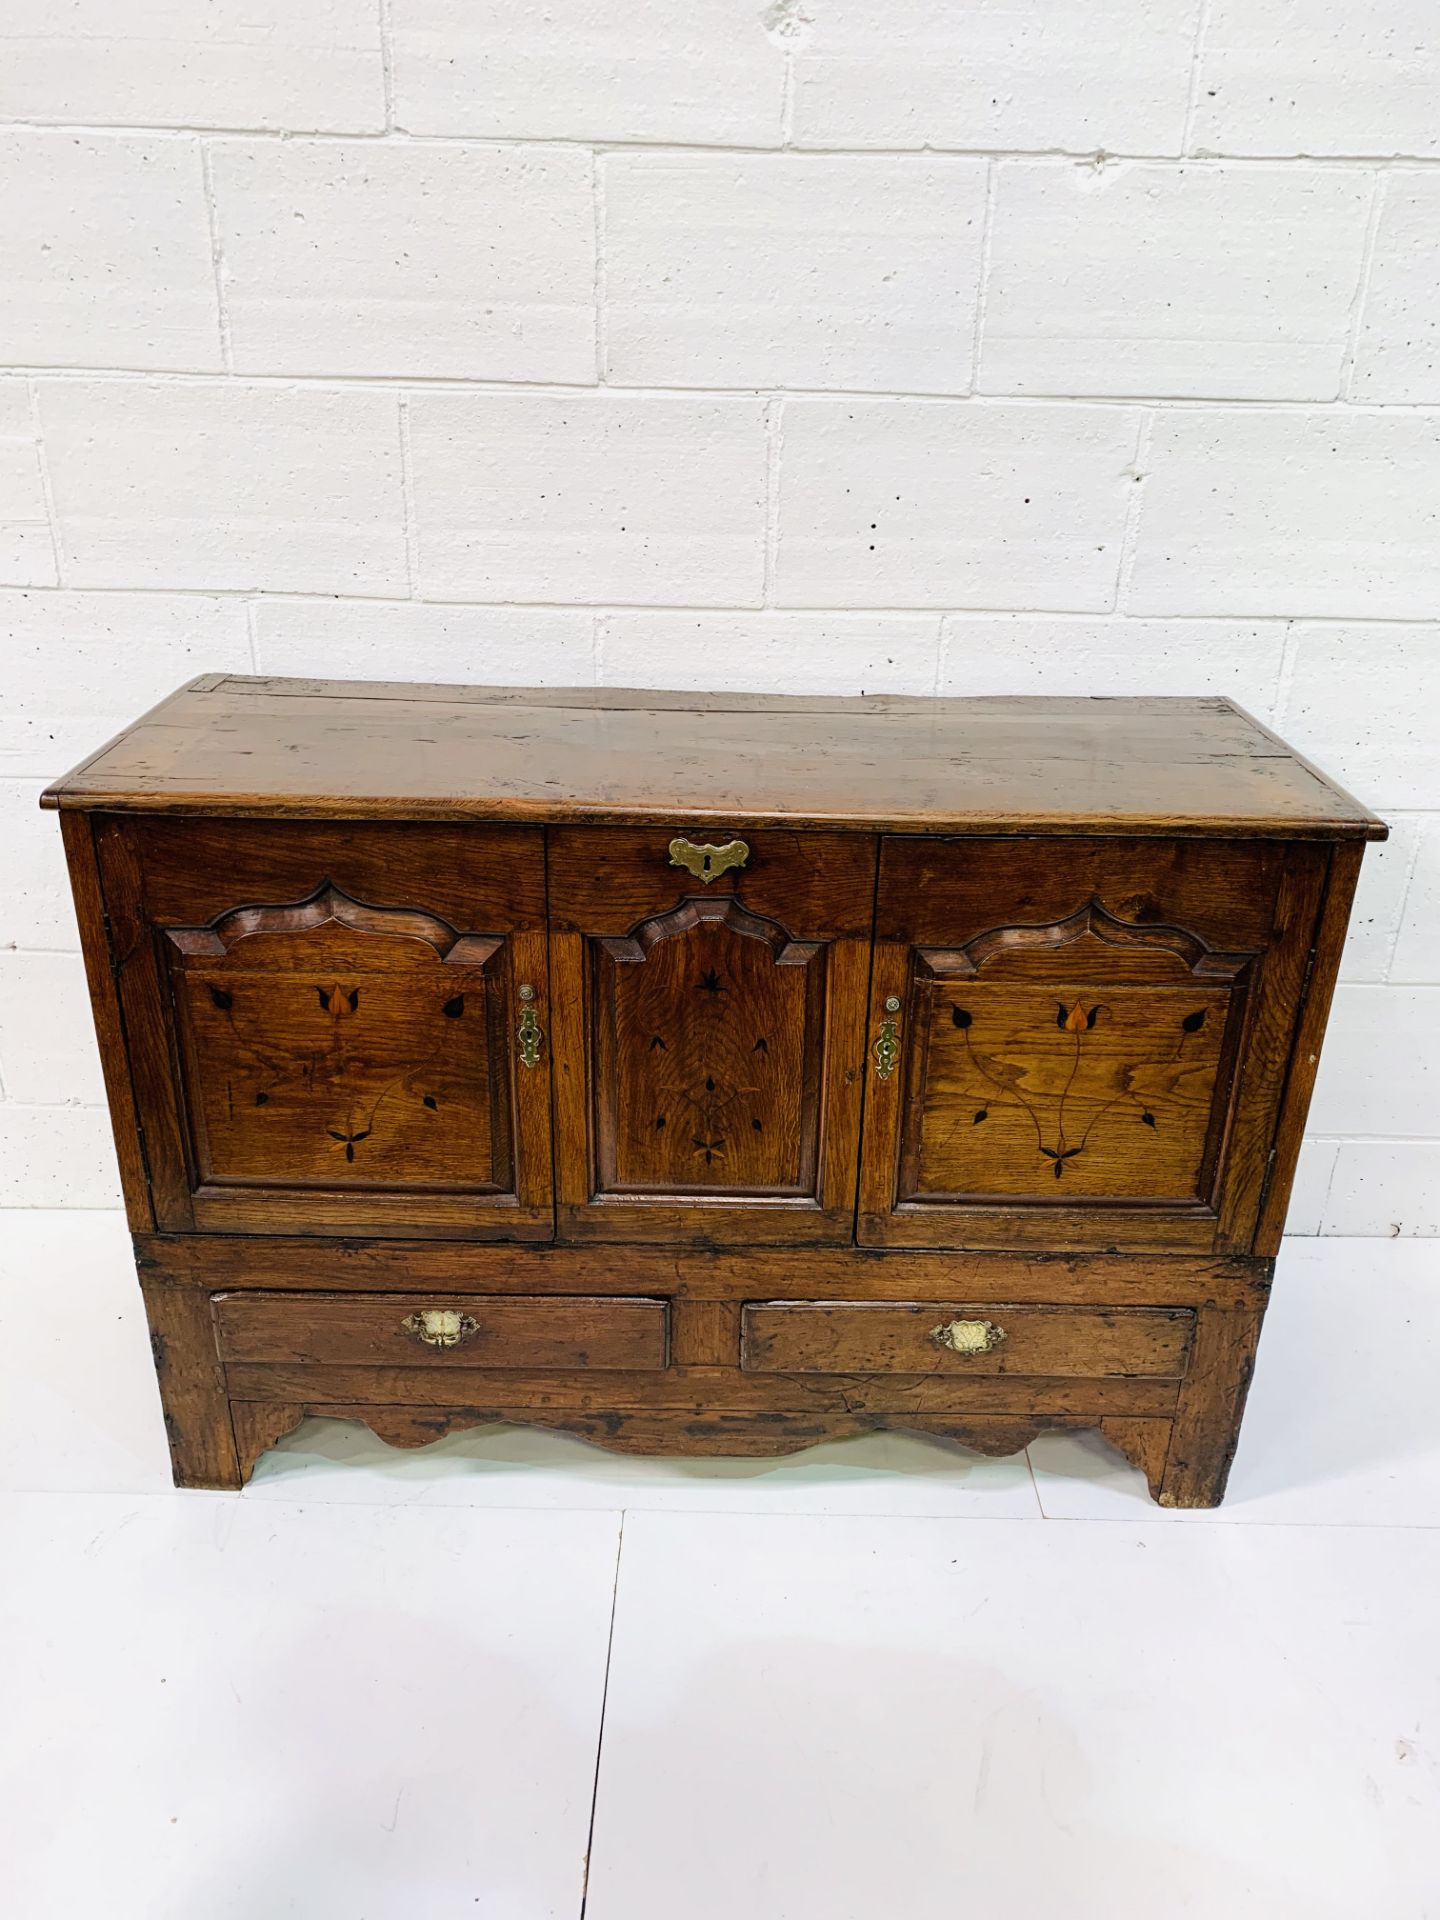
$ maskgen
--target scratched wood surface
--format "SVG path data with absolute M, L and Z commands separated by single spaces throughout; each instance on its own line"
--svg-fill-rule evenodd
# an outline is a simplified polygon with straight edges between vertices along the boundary
M 641 822 L 679 812 L 697 820 L 929 831 L 980 825 L 991 831 L 1120 832 L 1154 828 L 1226 834 L 1272 830 L 1327 837 L 1384 835 L 1374 816 L 1225 698 L 809 699 L 582 690 L 506 690 L 210 675 L 190 683 L 49 789 L 47 805 L 224 814 Z
M 1184 1310 L 1077 1310 L 992 1304 L 767 1302 L 747 1305 L 742 1314 L 743 1364 L 748 1371 L 817 1373 L 886 1372 L 941 1375 L 954 1380 L 987 1375 L 1075 1377 L 1133 1376 L 1178 1379 L 1184 1374 L 1195 1316 Z M 998 1343 L 986 1351 L 955 1352 L 935 1340 L 936 1330 L 955 1319 L 981 1322 L 993 1329 Z
M 175 1467 L 181 1484 L 231 1486 L 309 1411 L 362 1419 L 397 1446 L 491 1419 L 549 1423 L 621 1450 L 764 1455 L 882 1426 L 915 1427 L 988 1452 L 1013 1451 L 1046 1427 L 1098 1427 L 1169 1505 L 1214 1505 L 1224 1490 L 1278 1243 L 1362 845 L 1384 826 L 1225 700 L 852 701 L 371 685 L 208 677 L 172 697 L 49 793 L 64 828 Z
M 235 1293 L 217 1296 L 214 1305 L 219 1353 L 225 1361 L 379 1366 L 585 1369 L 591 1371 L 664 1368 L 667 1356 L 667 1302 L 652 1299 L 511 1297 L 499 1300 L 477 1295 L 435 1295 L 420 1305 L 408 1296 L 371 1295 L 358 1300 L 342 1294 Z M 459 1319 L 454 1345 L 429 1344 L 412 1322 L 426 1309 L 451 1312 Z

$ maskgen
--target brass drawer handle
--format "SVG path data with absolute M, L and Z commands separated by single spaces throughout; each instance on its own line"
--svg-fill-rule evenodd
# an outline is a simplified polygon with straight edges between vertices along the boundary
M 669 842 L 670 865 L 682 867 L 706 885 L 728 870 L 745 866 L 751 850 L 744 841 L 737 838 L 721 846 L 695 844 L 683 837 L 678 837 Z
M 517 1044 L 521 1064 L 528 1069 L 533 1069 L 539 1062 L 544 1036 L 534 1005 L 535 991 L 533 986 L 527 984 L 519 986 L 518 997 L 522 1004 L 522 1010 L 517 1032 Z
M 1008 1337 L 1002 1328 L 987 1320 L 971 1320 L 957 1319 L 932 1330 L 931 1338 L 938 1345 L 960 1355 L 968 1355 L 988 1352 L 999 1346 Z
M 440 1348 L 454 1348 L 474 1335 L 479 1331 L 478 1322 L 472 1317 L 454 1310 L 421 1310 L 408 1315 L 401 1323 L 404 1330 L 425 1345 Z
M 898 1022 L 893 1016 L 899 1013 L 901 1006 L 900 998 L 892 995 L 884 1002 L 886 1017 L 882 1021 L 872 1050 L 877 1078 L 885 1081 L 892 1076 L 899 1059 Z

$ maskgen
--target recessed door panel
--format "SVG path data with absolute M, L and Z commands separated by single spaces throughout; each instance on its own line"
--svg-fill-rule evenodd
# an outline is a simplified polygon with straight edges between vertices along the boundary
M 1224 1037 L 1233 1002 L 1230 988 L 1166 987 L 1070 980 L 1062 977 L 1037 983 L 936 980 L 917 982 L 916 1013 L 924 1095 L 907 1118 L 907 1157 L 900 1192 L 906 1200 L 1008 1196 L 1041 1204 L 1089 1199 L 1130 1199 L 1201 1203 L 1208 1200 Z
M 169 955 L 197 1177 L 202 1185 L 500 1192 L 512 1183 L 509 1069 L 504 1055 L 507 999 L 501 938 L 468 936 L 458 941 L 406 914 L 407 934 L 391 931 L 393 913 L 363 908 L 332 891 L 299 907 L 250 911 L 246 936 L 227 949 L 223 936 L 208 930 L 170 931 Z M 296 929 L 298 915 L 333 915 Z
M 870 948 L 855 919 L 869 916 L 875 842 L 846 836 L 754 833 L 729 828 L 702 833 L 565 830 L 551 836 L 553 1001 L 556 1009 L 557 1163 L 562 1237 L 690 1244 L 846 1240 L 851 1238 L 863 1072 L 864 998 Z M 689 863 L 676 872 L 676 844 Z
M 109 879 L 122 921 L 134 920 L 135 941 L 122 980 L 161 1226 L 176 1229 L 336 1233 L 359 1231 L 537 1238 L 552 1236 L 542 838 L 536 831 L 306 825 L 232 827 L 234 859 L 211 867 L 203 860 L 208 822 L 127 825 L 109 844 Z
M 825 1005 L 825 949 L 818 943 L 794 943 L 774 924 L 747 914 L 732 901 L 700 899 L 643 926 L 636 938 L 592 942 L 595 989 L 595 1130 L 598 1147 L 597 1188 L 602 1192 L 815 1197 Z
M 1267 843 L 947 840 L 883 843 L 859 1235 L 866 1244 L 1221 1250 L 1243 1245 L 1254 1219 L 1325 862 L 1318 849 Z

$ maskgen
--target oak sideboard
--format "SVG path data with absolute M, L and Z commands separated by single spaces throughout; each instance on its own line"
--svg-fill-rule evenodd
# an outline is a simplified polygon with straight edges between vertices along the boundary
M 989 1453 L 1014 1452 L 1045 1428 L 1099 1429 L 1171 1507 L 1219 1502 L 1239 1430 L 1361 855 L 1383 824 L 1227 699 L 826 699 L 329 682 L 208 675 L 180 690 L 46 792 L 61 814 L 128 1210 L 178 1484 L 237 1488 L 261 1452 L 311 1414 L 361 1421 L 398 1446 L 488 1421 L 541 1423 L 628 1450 L 769 1455 L 880 1427 L 919 1429 Z

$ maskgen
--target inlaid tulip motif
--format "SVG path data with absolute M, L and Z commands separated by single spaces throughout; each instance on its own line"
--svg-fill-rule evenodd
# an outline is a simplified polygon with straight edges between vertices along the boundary
M 1037 1152 L 1050 1164 L 1055 1180 L 1063 1179 L 1068 1167 L 1084 1153 L 1101 1122 L 1117 1123 L 1128 1117 L 1156 1132 L 1161 1123 L 1152 1109 L 1130 1084 L 1135 1068 L 1181 1059 L 1187 1040 L 1205 1026 L 1209 1009 L 1199 1008 L 1180 1018 L 1174 1049 L 1159 1061 L 1139 1062 L 1121 1074 L 1122 1086 L 1087 1117 L 1076 1117 L 1072 1100 L 1088 1037 L 1108 1021 L 1111 1012 L 1104 1002 L 1056 1001 L 1055 1026 L 1070 1039 L 1073 1050 L 1069 1070 L 1058 1095 L 1044 1096 L 1025 1086 L 1029 1070 L 1024 1062 L 1007 1061 L 976 1049 L 972 1035 L 973 1013 L 959 1003 L 951 1006 L 952 1025 L 962 1033 L 967 1056 L 979 1077 L 993 1091 L 972 1115 L 971 1125 L 982 1125 L 991 1118 L 991 1108 L 1007 1105 L 1024 1111 L 1034 1128 Z

